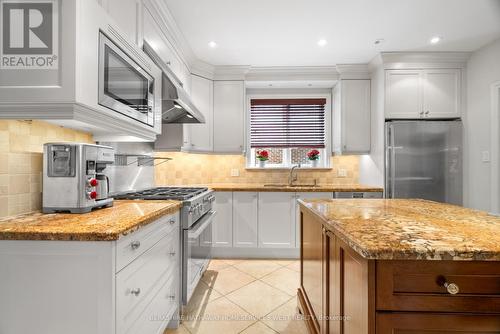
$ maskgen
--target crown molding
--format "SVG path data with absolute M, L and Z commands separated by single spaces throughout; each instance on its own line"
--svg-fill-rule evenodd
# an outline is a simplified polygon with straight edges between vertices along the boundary
M 339 80 L 339 74 L 335 66 L 279 66 L 277 67 L 251 67 L 246 76 L 246 81 L 294 81 L 311 80 L 315 81 L 330 80 Z
M 241 66 L 233 65 L 228 65 L 226 66 L 215 66 L 214 76 L 214 80 L 245 80 L 246 76 L 249 71 L 251 67 L 246 65 Z
M 339 72 L 340 79 L 370 79 L 370 72 L 368 64 L 337 64 L 336 67 L 338 74 Z
M 404 68 L 408 69 L 415 68 L 415 69 L 422 68 L 465 68 L 468 60 L 471 54 L 470 52 L 384 52 L 380 54 L 380 65 L 382 65 L 384 69 L 393 69 Z

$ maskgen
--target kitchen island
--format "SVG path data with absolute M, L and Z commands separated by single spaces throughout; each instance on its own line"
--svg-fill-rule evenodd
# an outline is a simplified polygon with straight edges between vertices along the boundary
M 500 333 L 500 218 L 485 213 L 456 206 L 421 200 L 351 199 L 326 199 L 322 200 L 300 200 L 301 266 L 301 284 L 298 292 L 299 308 L 308 318 L 309 333 L 456 333 Z

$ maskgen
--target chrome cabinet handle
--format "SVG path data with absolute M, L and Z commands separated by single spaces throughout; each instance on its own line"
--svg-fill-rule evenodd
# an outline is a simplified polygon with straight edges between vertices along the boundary
M 460 290 L 458 285 L 457 284 L 448 282 L 444 276 L 439 276 L 437 280 L 438 285 L 445 287 L 448 293 L 452 295 L 458 294 Z
M 169 300 L 174 301 L 176 298 L 176 296 L 174 295 L 169 295 L 168 298 Z
M 140 241 L 132 241 L 130 245 L 133 250 L 135 250 L 139 248 L 141 244 Z
M 426 110 L 425 115 L 427 115 L 431 112 L 427 111 Z
M 175 219 L 170 219 L 169 222 L 170 225 L 173 225 L 175 223 Z
M 175 253 L 177 252 L 173 251 L 169 253 L 171 256 L 175 256 L 177 254 Z
M 421 117 L 422 116 L 424 115 L 424 111 L 422 111 L 419 113 Z
M 137 296 L 141 293 L 141 289 L 139 288 L 135 288 L 130 290 L 130 294 Z

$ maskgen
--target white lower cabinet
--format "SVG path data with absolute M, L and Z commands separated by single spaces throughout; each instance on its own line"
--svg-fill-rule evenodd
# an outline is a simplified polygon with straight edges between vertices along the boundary
M 214 219 L 214 223 L 212 227 L 213 235 L 213 247 L 232 247 L 233 243 L 233 200 L 233 192 L 216 192 L 215 196 L 216 198 L 215 204 L 215 208 L 217 215 Z
M 233 192 L 233 247 L 258 247 L 258 192 Z
M 295 193 L 283 192 L 260 192 L 258 204 L 258 246 L 264 248 L 295 248 L 296 243 L 295 238 L 296 234 L 295 219 Z
M 0 240 L 0 267 L 2 271 L 0 278 L 0 333 L 81 334 L 161 334 L 169 322 L 178 320 L 180 276 L 180 236 L 179 213 L 165 216 L 115 241 L 74 241 Z

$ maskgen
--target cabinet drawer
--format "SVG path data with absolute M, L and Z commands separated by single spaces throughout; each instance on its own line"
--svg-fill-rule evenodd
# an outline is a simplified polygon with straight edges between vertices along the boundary
M 376 300 L 377 310 L 409 311 L 471 312 L 480 313 L 500 313 L 500 262 L 432 261 L 377 261 L 377 277 Z M 458 287 L 458 291 L 453 291 L 452 287 Z M 445 282 L 450 285 L 447 289 L 444 285 Z M 456 286 L 451 286 L 452 282 Z
M 382 313 L 378 312 L 376 316 L 376 322 L 377 334 L 422 334 L 426 333 L 431 334 L 443 334 L 447 333 L 466 334 L 479 333 L 483 334 L 492 333 L 500 333 L 500 317 L 493 315 L 463 314 L 427 313 Z
M 117 329 L 121 334 L 127 328 L 137 321 L 138 317 L 148 305 L 152 303 L 154 298 L 166 279 L 173 278 L 178 282 L 179 268 L 179 235 L 176 233 L 170 233 L 128 266 L 116 275 L 116 309 Z
M 116 264 L 116 272 L 118 272 L 150 248 L 162 238 L 174 230 L 178 232 L 180 238 L 179 225 L 179 217 L 177 213 L 173 215 L 167 215 L 160 218 L 156 221 L 149 224 L 143 227 L 137 231 L 125 236 L 117 241 Z
M 127 328 L 122 331 L 116 332 L 119 334 L 128 334 L 145 333 L 158 334 L 163 333 L 164 330 L 171 318 L 176 315 L 179 305 L 178 296 L 179 298 L 179 281 L 172 275 L 170 275 L 163 284 L 163 285 L 151 301 L 141 313 L 136 317 L 134 322 Z

